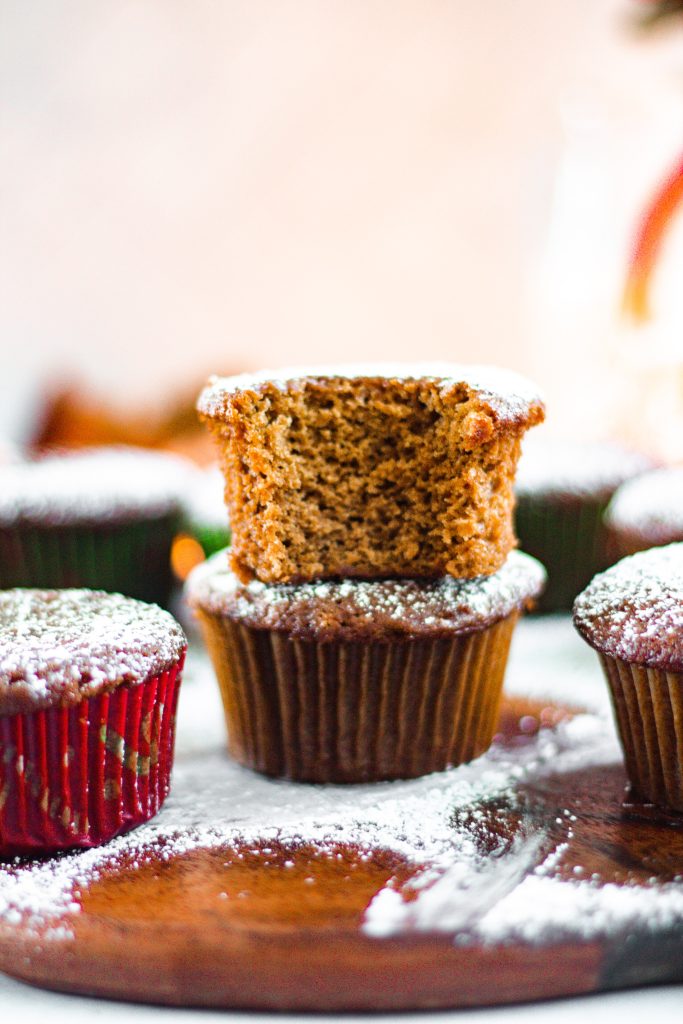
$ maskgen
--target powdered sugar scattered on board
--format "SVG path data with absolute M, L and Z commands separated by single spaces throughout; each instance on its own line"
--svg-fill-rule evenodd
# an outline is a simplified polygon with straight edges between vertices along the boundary
M 479 829 L 485 830 L 485 807 L 490 804 L 515 813 L 525 781 L 590 765 L 613 765 L 621 759 L 617 743 L 604 707 L 542 732 L 537 742 L 516 750 L 498 746 L 471 764 L 413 781 L 347 787 L 298 785 L 261 777 L 237 766 L 226 757 L 219 699 L 210 669 L 202 653 L 192 652 L 180 706 L 177 760 L 173 792 L 161 814 L 153 821 L 102 849 L 73 854 L 37 865 L 0 867 L 0 927 L 32 926 L 51 942 L 69 941 L 70 923 L 81 910 L 76 893 L 93 882 L 104 868 L 124 858 L 129 872 L 150 853 L 170 859 L 197 849 L 223 847 L 237 842 L 304 841 L 325 849 L 336 842 L 356 843 L 361 849 L 391 848 L 420 868 L 409 883 L 413 898 L 407 901 L 392 880 L 376 894 L 365 912 L 362 930 L 376 940 L 410 931 L 451 933 L 458 943 L 546 942 L 561 938 L 590 939 L 623 928 L 649 928 L 683 922 L 683 887 L 676 882 L 636 887 L 605 885 L 596 879 L 561 881 L 553 874 L 573 828 L 569 811 L 557 833 L 562 836 L 548 851 L 534 826 L 493 851 L 481 852 Z M 524 678 L 537 680 L 539 694 L 571 702 L 578 699 L 573 687 L 585 650 L 567 619 L 547 620 L 555 638 L 548 651 L 538 647 L 531 675 L 528 658 L 544 620 L 520 624 L 521 641 L 512 652 L 511 680 L 515 689 Z M 588 686 L 604 689 L 597 661 L 583 662 Z M 539 684 L 545 671 L 547 686 Z

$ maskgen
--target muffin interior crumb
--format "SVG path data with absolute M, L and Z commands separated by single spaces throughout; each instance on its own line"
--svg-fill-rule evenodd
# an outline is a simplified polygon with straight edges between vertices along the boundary
M 430 576 L 447 573 L 464 578 L 496 571 L 515 542 L 510 519 L 513 480 L 522 432 L 530 423 L 500 423 L 492 405 L 465 383 L 444 388 L 433 380 L 347 379 L 306 379 L 286 388 L 270 383 L 232 395 L 225 418 L 208 418 L 219 441 L 233 532 L 233 566 L 243 580 L 255 575 L 266 583 L 336 576 Z

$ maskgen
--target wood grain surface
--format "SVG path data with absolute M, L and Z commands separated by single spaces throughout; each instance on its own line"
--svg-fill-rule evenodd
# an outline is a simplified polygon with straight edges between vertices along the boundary
M 279 843 L 271 840 L 194 849 L 168 858 L 163 841 L 148 846 L 143 857 L 121 857 L 88 886 L 74 894 L 82 910 L 67 921 L 71 936 L 63 941 L 35 933 L 26 920 L 0 926 L 0 970 L 26 981 L 58 990 L 173 1005 L 320 1010 L 351 1010 L 478 1006 L 598 991 L 616 987 L 683 980 L 683 918 L 629 932 L 619 928 L 592 940 L 487 942 L 467 940 L 467 935 L 410 928 L 385 938 L 370 936 L 360 928 L 365 908 L 391 877 L 395 889 L 407 892 L 418 867 L 397 853 L 377 847 L 370 855 L 349 843 Z M 554 850 L 553 874 L 566 883 L 597 874 L 602 885 L 631 886 L 676 885 L 683 865 L 683 831 L 680 822 L 626 799 L 626 781 L 621 764 L 615 763 L 526 779 L 514 803 L 498 798 L 482 801 L 457 823 L 468 828 L 484 856 L 494 852 L 503 872 L 517 867 L 522 878 Z M 546 725 L 571 713 L 572 709 L 516 699 L 505 702 L 497 743 L 513 747 L 534 745 L 541 716 Z M 533 833 L 538 838 L 532 858 L 514 837 Z

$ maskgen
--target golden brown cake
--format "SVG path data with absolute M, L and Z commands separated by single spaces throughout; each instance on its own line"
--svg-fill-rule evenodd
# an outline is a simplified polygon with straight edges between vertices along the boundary
M 300 584 L 241 583 L 229 569 L 223 552 L 194 569 L 186 584 L 186 595 L 199 620 L 220 685 L 226 716 L 230 752 L 239 762 L 264 773 L 303 781 L 348 783 L 414 777 L 471 760 L 486 750 L 494 736 L 510 640 L 519 614 L 533 603 L 544 585 L 545 572 L 539 562 L 519 552 L 512 552 L 500 571 L 490 576 L 464 581 L 445 576 L 435 580 L 342 580 Z
M 597 651 L 610 689 L 619 734 L 634 798 L 651 802 L 669 811 L 683 813 L 683 544 L 678 543 L 643 551 L 624 559 L 596 577 L 578 597 L 574 606 L 574 624 L 584 640 Z
M 530 384 L 517 375 L 492 368 L 441 364 L 413 364 L 307 369 L 212 379 L 199 397 L 198 411 L 216 438 L 226 482 L 226 498 L 232 531 L 232 568 L 244 582 L 254 577 L 264 582 L 294 582 L 333 577 L 434 577 L 446 574 L 461 578 L 491 574 L 501 567 L 515 543 L 512 522 L 514 476 L 523 432 L 544 418 L 544 406 Z

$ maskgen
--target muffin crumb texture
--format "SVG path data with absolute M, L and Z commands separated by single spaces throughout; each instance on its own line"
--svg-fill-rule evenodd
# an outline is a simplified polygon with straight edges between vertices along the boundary
M 310 376 L 286 381 L 256 379 L 252 385 L 213 381 L 201 396 L 198 409 L 216 437 L 226 481 L 226 497 L 233 533 L 232 566 L 243 581 L 255 577 L 264 582 L 300 582 L 316 578 L 382 576 L 433 577 L 444 573 L 463 578 L 495 573 L 515 544 L 512 523 L 513 485 L 521 438 L 527 428 L 543 419 L 543 407 L 539 399 L 511 395 L 508 403 L 485 389 L 455 378 Z

